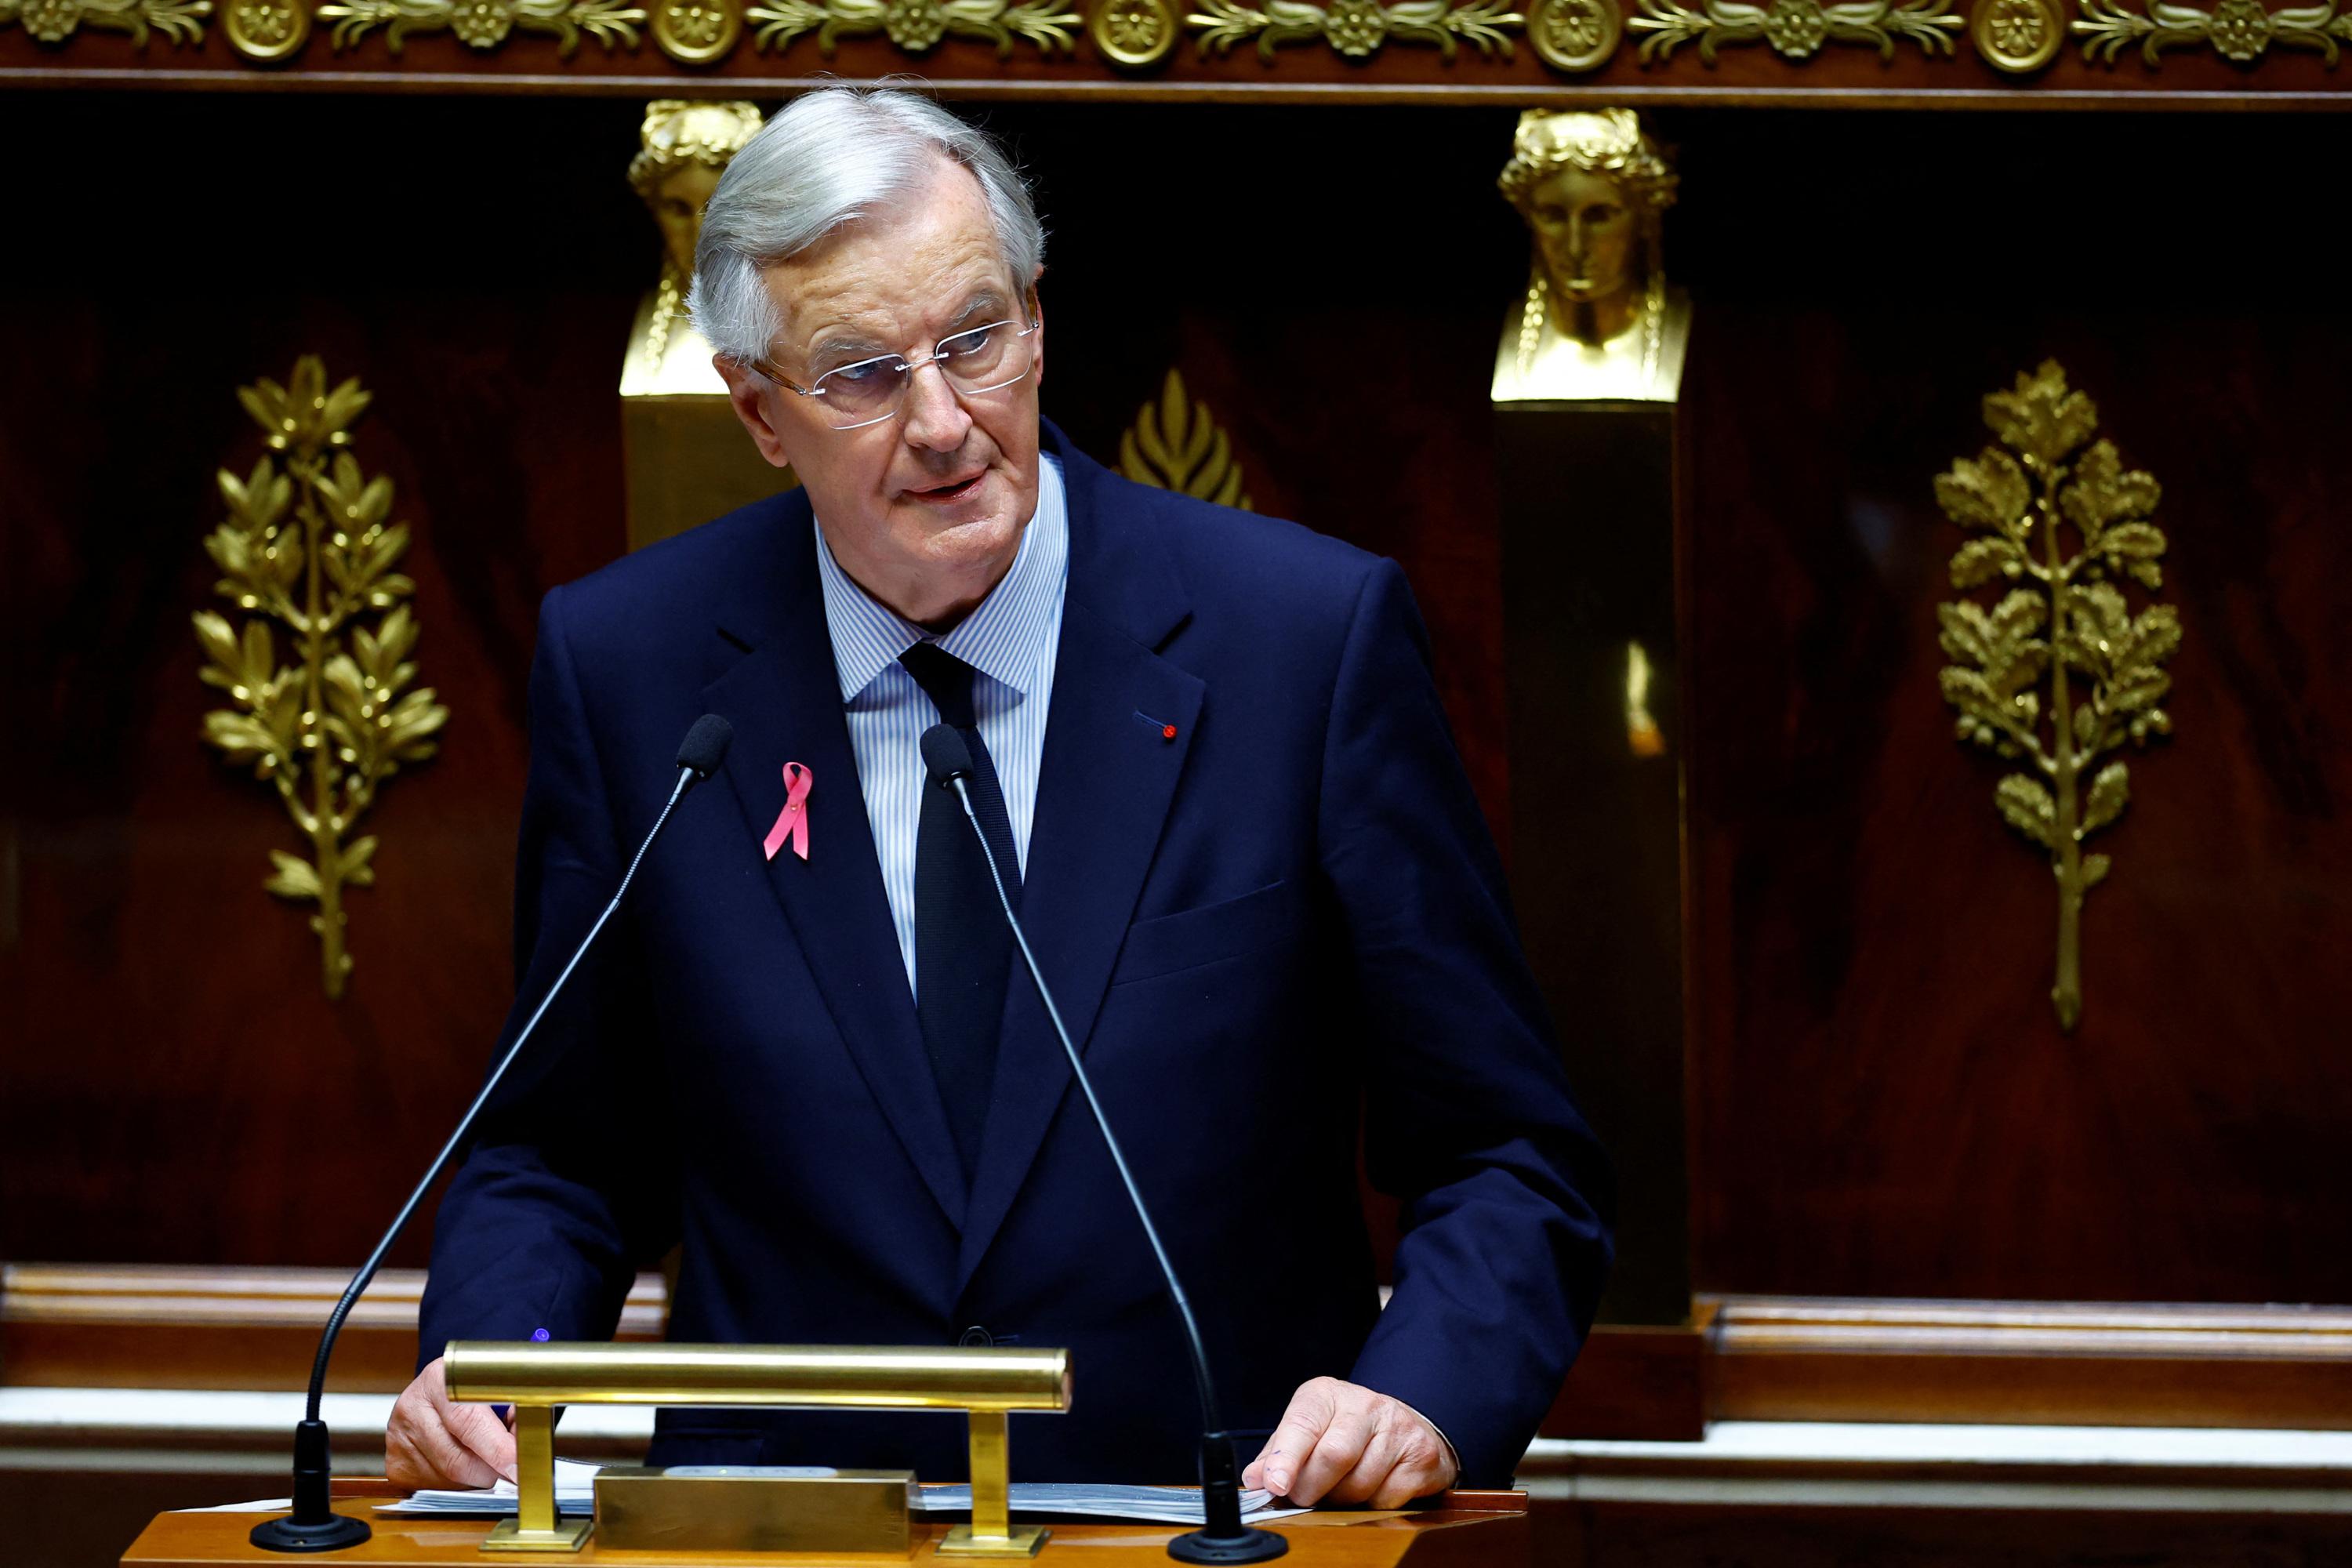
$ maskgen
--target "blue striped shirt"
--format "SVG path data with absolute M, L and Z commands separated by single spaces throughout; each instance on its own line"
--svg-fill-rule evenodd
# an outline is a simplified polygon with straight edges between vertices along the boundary
M 939 637 L 872 598 L 841 569 L 818 526 L 816 549 L 830 637 L 861 789 L 910 991 L 915 986 L 915 865 L 925 774 L 919 737 L 941 716 L 898 658 L 909 647 L 928 639 L 975 668 L 973 701 L 977 724 L 1001 782 L 1017 860 L 1025 870 L 1065 597 L 1068 549 L 1066 500 L 1059 465 L 1041 455 L 1037 506 L 1006 575 L 962 621 Z M 823 807 L 812 796 L 811 837 L 823 835 Z

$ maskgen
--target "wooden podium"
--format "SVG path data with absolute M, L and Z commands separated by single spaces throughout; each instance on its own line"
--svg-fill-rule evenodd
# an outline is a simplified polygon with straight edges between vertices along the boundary
M 1410 1511 L 1318 1511 L 1267 1525 L 1290 1542 L 1282 1563 L 1304 1568 L 1395 1568 L 1410 1560 L 1411 1568 L 1525 1568 L 1532 1559 L 1525 1492 L 1459 1491 L 1444 1494 L 1436 1508 Z M 338 1482 L 337 1502 L 368 1519 L 374 1534 L 358 1548 L 318 1556 L 290 1557 L 253 1548 L 247 1534 L 265 1514 L 233 1512 L 163 1513 L 155 1518 L 121 1560 L 126 1568 L 209 1568 L 220 1564 L 357 1563 L 405 1565 L 409 1568 L 476 1568 L 499 1560 L 478 1551 L 492 1521 L 385 1516 L 368 1511 L 366 1502 L 402 1495 L 384 1482 Z M 677 1552 L 587 1548 L 544 1562 L 670 1568 L 812 1568 L 835 1563 L 873 1568 L 901 1562 L 927 1568 L 948 1523 L 917 1521 L 915 1547 L 903 1561 L 894 1553 Z M 1055 1524 L 1036 1561 L 1097 1568 L 1154 1568 L 1168 1563 L 1166 1542 L 1181 1531 L 1168 1525 Z

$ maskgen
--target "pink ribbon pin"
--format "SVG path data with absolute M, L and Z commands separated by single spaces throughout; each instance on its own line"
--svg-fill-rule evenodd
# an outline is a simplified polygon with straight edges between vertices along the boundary
M 796 856 L 805 862 L 809 858 L 807 799 L 813 784 L 813 773 L 808 768 L 793 761 L 783 764 L 782 774 L 789 795 L 776 821 L 764 839 L 765 858 L 772 861 L 789 836 Z

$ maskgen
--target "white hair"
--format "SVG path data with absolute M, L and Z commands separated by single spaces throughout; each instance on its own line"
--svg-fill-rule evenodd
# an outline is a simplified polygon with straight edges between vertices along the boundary
M 898 88 L 832 86 L 805 93 L 768 121 L 732 159 L 706 205 L 687 307 L 698 329 L 719 354 L 744 365 L 764 363 L 784 325 L 762 277 L 765 268 L 800 254 L 847 226 L 892 207 L 923 184 L 940 156 L 971 172 L 982 189 L 998 243 L 1016 290 L 1025 290 L 1044 258 L 1045 237 L 1024 178 L 991 137 L 926 98 Z

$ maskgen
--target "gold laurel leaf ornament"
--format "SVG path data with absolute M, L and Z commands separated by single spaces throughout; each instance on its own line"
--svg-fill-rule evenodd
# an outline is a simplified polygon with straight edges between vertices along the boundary
M 1980 58 L 1998 69 L 2012 75 L 2029 75 L 2042 69 L 2056 57 L 2065 34 L 2064 20 L 2053 0 L 1977 0 L 1970 24 L 1970 39 Z
M 288 59 L 301 50 L 310 35 L 312 22 L 309 0 L 226 0 L 220 14 L 222 30 L 231 47 L 240 56 L 254 62 L 267 64 Z
M 1623 16 L 1618 0 L 1535 0 L 1527 16 L 1527 33 L 1533 49 L 1545 63 L 1565 73 L 1580 73 L 1596 69 L 1613 57 L 1623 35 Z
M 1174 51 L 1181 34 L 1181 19 L 1170 0 L 1097 0 L 1088 21 L 1087 34 L 1097 52 L 1118 66 L 1131 69 L 1147 69 L 1160 65 Z
M 712 63 L 724 58 L 735 46 L 742 32 L 743 16 L 737 0 L 654 0 L 649 15 L 649 30 L 657 47 L 667 56 L 684 64 L 698 65 Z
M 410 543 L 408 525 L 390 520 L 394 489 L 388 477 L 365 478 L 350 448 L 352 426 L 373 400 L 355 377 L 330 387 L 321 360 L 304 354 L 284 386 L 267 378 L 237 390 L 238 401 L 261 429 L 268 450 L 246 477 L 223 468 L 215 480 L 227 514 L 204 543 L 219 577 L 215 589 L 241 620 L 213 611 L 197 611 L 192 624 L 206 660 L 199 679 L 227 695 L 232 704 L 204 715 L 203 740 L 274 790 L 309 855 L 273 850 L 267 892 L 316 908 L 308 923 L 320 939 L 324 993 L 340 1000 L 353 964 L 345 944 L 344 891 L 374 883 L 376 837 L 351 835 L 390 777 L 433 757 L 449 715 L 430 687 L 415 687 L 418 624 L 409 601 L 415 584 L 397 568 Z
M 1957 713 L 1956 736 L 2018 765 L 1993 790 L 1997 815 L 2047 857 L 2060 900 L 2053 1001 L 2062 1030 L 2072 1033 L 2082 1015 L 2081 931 L 2084 899 L 2112 870 L 2108 855 L 2084 852 L 2085 840 L 2115 825 L 2130 800 L 2129 768 L 2112 753 L 2170 733 L 2168 662 L 2181 643 L 2183 626 L 2174 605 L 2152 602 L 2135 613 L 2125 590 L 2160 591 L 2168 539 L 2151 520 L 2162 492 L 2151 473 L 2123 468 L 2116 445 L 2097 436 L 2097 410 L 2053 360 L 1983 399 L 1983 417 L 1997 442 L 1934 478 L 1936 498 L 1948 518 L 1973 535 L 1950 561 L 1950 584 L 1966 596 L 1938 605 L 1941 694 Z

